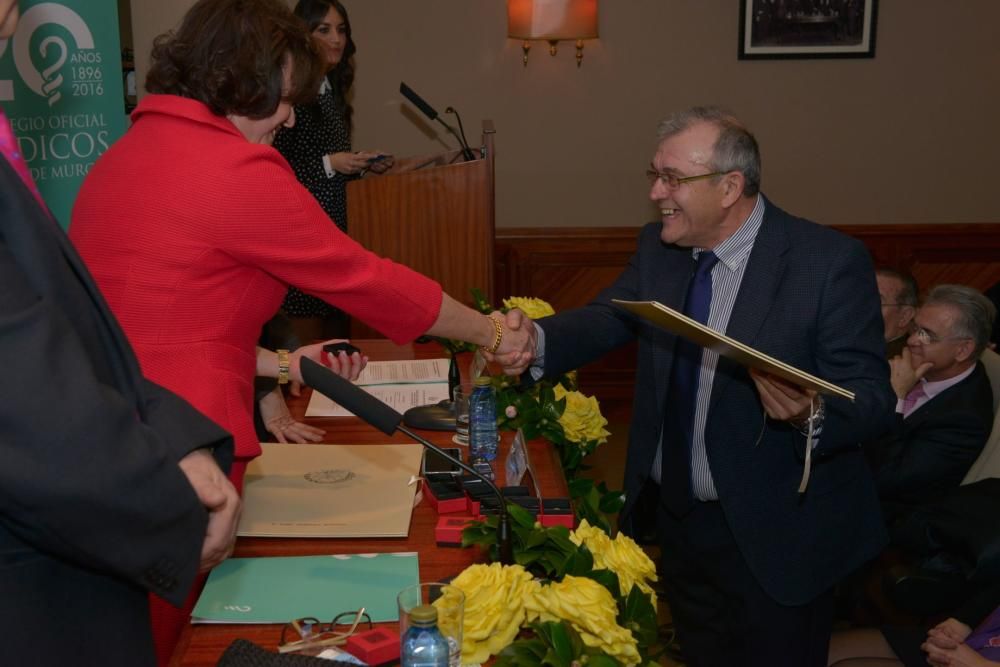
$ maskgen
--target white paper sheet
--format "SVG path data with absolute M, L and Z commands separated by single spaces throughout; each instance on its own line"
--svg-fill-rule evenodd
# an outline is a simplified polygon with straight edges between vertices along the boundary
M 443 383 L 382 385 L 366 386 L 361 388 L 401 413 L 413 407 L 437 403 L 448 398 L 448 384 Z M 306 417 L 341 417 L 354 416 L 349 411 L 325 396 L 313 391 L 306 412 Z

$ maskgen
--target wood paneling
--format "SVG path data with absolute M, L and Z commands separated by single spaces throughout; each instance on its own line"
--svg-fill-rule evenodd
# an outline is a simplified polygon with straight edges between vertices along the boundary
M 892 225 L 844 225 L 836 228 L 863 241 L 869 249 L 876 263 L 908 271 L 913 275 L 922 291 L 937 284 L 948 283 L 966 284 L 983 291 L 1000 281 L 1000 223 L 976 224 Z
M 347 184 L 348 215 L 351 236 L 361 244 L 379 255 L 393 259 L 437 280 L 448 293 L 465 302 L 472 303 L 467 287 L 477 286 L 492 298 L 495 271 L 493 260 L 495 220 L 494 134 L 492 121 L 483 121 L 482 151 L 475 160 L 452 163 L 458 152 L 402 160 L 393 170 L 380 177 L 357 179 Z M 353 337 L 375 337 L 380 334 L 358 320 L 351 325 Z
M 495 254 L 496 262 L 495 284 L 498 298 L 513 295 L 543 298 L 551 303 L 557 312 L 584 304 L 617 277 L 634 250 L 639 228 L 501 228 L 497 230 Z M 871 252 L 874 262 L 911 272 L 923 290 L 940 283 L 961 283 L 983 290 L 1000 281 L 1000 223 L 974 224 L 892 225 L 849 225 L 836 228 L 863 241 Z M 628 346 L 580 370 L 580 382 L 585 391 L 596 394 L 600 399 L 621 399 L 630 397 L 635 363 L 634 346 Z

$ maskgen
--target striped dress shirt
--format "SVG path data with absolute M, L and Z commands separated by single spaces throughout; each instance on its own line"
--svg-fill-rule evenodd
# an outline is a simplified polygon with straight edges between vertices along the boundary
M 712 270 L 712 297 L 707 326 L 716 331 L 725 333 L 752 249 L 763 219 L 765 206 L 763 197 L 759 193 L 753 210 L 736 232 L 713 250 L 719 260 Z M 703 501 L 714 500 L 718 498 L 707 457 L 705 443 L 705 428 L 716 366 L 718 361 L 718 353 L 703 348 L 693 427 L 691 459 L 692 471 L 692 490 L 695 498 Z M 653 480 L 659 482 L 660 477 L 663 435 L 661 431 L 661 444 L 654 461 L 651 473 Z M 700 253 L 707 249 L 695 247 L 692 251 L 692 257 L 696 259 Z

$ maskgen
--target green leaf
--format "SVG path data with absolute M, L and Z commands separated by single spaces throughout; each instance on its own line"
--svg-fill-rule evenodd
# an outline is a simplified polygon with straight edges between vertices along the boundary
M 549 640 L 555 653 L 559 658 L 562 664 L 568 664 L 576 657 L 573 653 L 571 641 L 567 632 L 567 626 L 563 623 L 550 625 Z
M 656 644 L 658 636 L 658 621 L 655 607 L 653 606 L 650 594 L 642 592 L 638 586 L 634 586 L 624 600 L 619 602 L 619 610 L 618 621 L 621 626 L 631 631 L 641 651 L 645 652 L 650 647 Z
M 613 514 L 619 512 L 625 504 L 626 497 L 624 491 L 605 492 L 600 496 L 599 507 L 600 511 L 607 514 Z
M 564 575 L 567 574 L 575 576 L 588 576 L 594 569 L 593 558 L 590 552 L 584 547 L 579 547 L 568 557 L 565 564 Z
M 513 503 L 507 503 L 507 508 L 510 519 L 518 525 L 529 529 L 533 529 L 535 524 L 535 519 L 530 512 L 518 505 Z
M 512 667 L 534 667 L 540 664 L 548 649 L 547 645 L 541 639 L 520 639 L 513 642 L 501 651 L 495 663 L 499 667 L 503 666 Z

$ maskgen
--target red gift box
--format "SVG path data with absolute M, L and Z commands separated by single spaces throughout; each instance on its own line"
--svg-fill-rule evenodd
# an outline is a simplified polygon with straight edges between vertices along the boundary
M 397 661 L 400 656 L 400 637 L 397 631 L 389 628 L 380 626 L 373 629 L 351 635 L 347 640 L 344 646 L 344 650 L 369 665 L 378 665 L 392 661 Z
M 468 505 L 465 493 L 452 498 L 439 499 L 434 493 L 432 485 L 426 484 L 423 491 L 424 495 L 427 499 L 428 503 L 435 509 L 438 514 L 446 514 L 462 512 L 466 511 Z
M 435 538 L 438 546 L 453 546 L 460 547 L 462 542 L 461 533 L 468 523 L 475 519 L 471 516 L 440 516 L 435 529 Z

